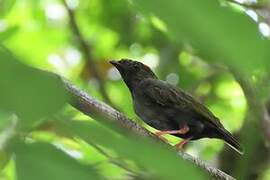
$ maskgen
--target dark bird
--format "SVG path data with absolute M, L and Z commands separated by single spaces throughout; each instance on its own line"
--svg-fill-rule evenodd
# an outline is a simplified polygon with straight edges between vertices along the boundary
M 117 68 L 130 91 L 132 96 L 134 108 L 136 113 L 144 122 L 158 130 L 157 135 L 161 136 L 166 134 L 170 134 L 184 139 L 184 140 L 175 145 L 179 150 L 187 141 L 203 138 L 213 138 L 222 139 L 234 149 L 241 154 L 243 153 L 242 149 L 240 145 L 230 132 L 226 130 L 217 117 L 212 113 L 202 104 L 187 93 L 180 89 L 164 81 L 158 79 L 149 67 L 139 62 L 126 59 L 123 59 L 119 61 L 111 61 L 109 62 Z

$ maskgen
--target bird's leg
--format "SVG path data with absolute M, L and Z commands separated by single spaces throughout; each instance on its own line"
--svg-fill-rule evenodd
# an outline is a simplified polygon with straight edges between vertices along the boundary
M 185 144 L 189 142 L 192 138 L 192 137 L 185 139 L 181 141 L 175 145 L 176 149 L 178 150 L 182 149 Z
M 155 133 L 158 137 L 159 137 L 166 134 L 185 134 L 189 131 L 189 127 L 186 125 L 184 125 L 184 127 L 178 130 L 173 130 L 163 131 L 159 131 Z
M 161 139 L 166 142 L 168 141 L 166 139 L 162 137 L 162 135 L 169 134 L 184 134 L 188 132 L 189 131 L 189 127 L 187 125 L 183 125 L 185 126 L 181 128 L 182 129 L 176 130 L 161 131 L 156 132 L 155 134 Z
M 185 134 L 189 131 L 189 127 L 186 125 L 184 125 L 181 129 L 177 130 L 161 131 L 159 131 L 155 133 L 158 137 L 163 139 L 163 140 L 165 139 L 161 136 L 167 134 Z M 180 149 L 182 149 L 182 148 L 188 141 L 192 139 L 192 137 L 185 139 L 182 141 L 181 141 L 174 146 L 179 150 Z

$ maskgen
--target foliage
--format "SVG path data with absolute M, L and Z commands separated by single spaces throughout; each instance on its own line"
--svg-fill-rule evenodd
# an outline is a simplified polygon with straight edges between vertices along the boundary
M 241 135 L 244 130 L 242 126 L 248 123 L 257 128 L 256 137 L 262 137 L 263 133 L 259 128 L 261 121 L 259 113 L 253 115 L 249 95 L 235 76 L 235 71 L 244 77 L 257 94 L 253 99 L 262 104 L 268 100 L 270 83 L 268 82 L 270 62 L 269 39 L 264 17 L 256 14 L 251 18 L 246 7 L 225 0 L 219 1 L 172 0 L 168 1 L 156 0 L 136 0 L 132 1 L 122 0 L 109 1 L 101 0 L 66 0 L 67 7 L 61 0 L 51 0 L 33 1 L 0 0 L 0 131 L 0 156 L 1 178 L 9 180 L 54 179 L 139 179 L 207 179 L 206 175 L 191 164 L 176 157 L 175 153 L 150 140 L 125 133 L 112 126 L 96 124 L 95 120 L 85 116 L 68 105 L 68 96 L 58 77 L 53 72 L 70 79 L 76 84 L 93 96 L 105 101 L 104 93 L 109 97 L 113 105 L 132 118 L 142 124 L 133 111 L 131 99 L 128 90 L 113 67 L 107 62 L 112 59 L 131 58 L 147 63 L 161 78 L 190 92 L 204 103 L 219 117 L 226 128 Z M 204 139 L 188 144 L 187 152 L 209 161 L 222 156 L 221 151 L 231 151 L 223 148 L 223 144 L 217 140 Z M 269 172 L 268 165 L 258 172 L 258 177 L 267 179 Z M 71 22 L 69 11 L 74 15 L 81 37 L 74 31 L 74 26 Z M 87 43 L 91 59 L 87 58 L 85 50 L 81 44 L 80 37 Z M 90 66 L 94 63 L 101 78 L 96 77 Z M 180 140 L 171 136 L 167 137 L 172 144 Z M 249 153 L 244 162 L 248 163 L 253 154 Z M 14 122 L 16 122 L 16 128 L 9 132 Z M 250 116 L 258 123 L 250 123 Z M 250 140 L 242 138 L 246 145 Z M 11 133 L 12 139 L 4 138 Z M 263 22 L 265 33 L 260 27 Z M 105 92 L 100 89 L 102 84 L 105 88 Z M 226 159 L 235 158 L 235 154 Z M 146 125 L 147 129 L 154 130 Z

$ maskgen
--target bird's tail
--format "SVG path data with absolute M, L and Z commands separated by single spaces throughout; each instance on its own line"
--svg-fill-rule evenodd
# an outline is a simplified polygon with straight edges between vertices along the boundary
M 219 138 L 223 139 L 229 146 L 237 152 L 242 155 L 244 154 L 244 151 L 241 145 L 240 144 L 231 133 L 224 128 L 219 128 L 218 130 L 219 134 Z

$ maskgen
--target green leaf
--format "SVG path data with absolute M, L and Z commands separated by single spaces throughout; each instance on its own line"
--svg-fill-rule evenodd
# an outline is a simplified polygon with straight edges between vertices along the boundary
M 0 111 L 0 132 L 1 134 L 10 123 L 11 116 L 13 116 L 11 113 L 5 112 Z
M 242 12 L 234 10 L 228 6 L 226 7 L 220 5 L 219 1 L 206 0 L 202 1 L 192 0 L 171 0 L 167 1 L 159 0 L 133 0 L 134 4 L 138 6 L 145 14 L 152 13 L 161 19 L 167 26 L 169 34 L 171 35 L 172 39 L 178 42 L 185 42 L 191 44 L 194 48 L 196 53 L 206 60 L 213 62 L 223 62 L 229 65 L 234 66 L 243 71 L 250 72 L 255 69 L 260 68 L 268 70 L 270 65 L 269 60 L 270 54 L 269 47 L 269 40 L 264 39 L 259 32 L 257 25 L 254 21 Z
M 163 146 L 160 144 L 152 142 L 152 140 L 148 139 L 143 139 L 138 137 L 126 136 L 119 136 L 108 129 L 94 124 L 93 122 L 86 122 L 74 121 L 67 125 L 68 129 L 76 136 L 80 137 L 87 142 L 93 142 L 98 145 L 100 145 L 113 150 L 121 157 L 132 160 L 153 174 L 160 179 L 201 179 L 207 179 L 206 176 L 200 169 L 189 162 L 185 161 L 176 155 L 176 152 L 168 150 L 167 147 Z
M 14 26 L 10 27 L 4 31 L 2 32 L 0 32 L 0 42 L 1 42 L 9 38 L 17 32 L 18 32 L 19 28 L 18 26 Z
M 7 50 L 3 47 L 0 46 L 0 109 L 2 109 L 15 112 L 25 119 L 26 119 L 31 123 L 39 118 L 51 115 L 59 110 L 66 103 L 67 96 L 61 82 L 60 78 L 55 75 L 49 73 L 44 71 L 29 67 L 21 63 Z
M 36 179 L 43 180 L 72 180 L 76 179 L 81 180 L 87 180 L 94 179 L 96 180 L 101 179 L 95 170 L 89 166 L 83 165 L 78 162 L 62 152 L 55 147 L 49 144 L 42 143 L 26 144 L 19 143 L 15 146 L 16 160 L 15 158 L 16 168 L 16 172 L 17 180 L 38 180 Z
M 3 16 L 9 12 L 12 8 L 16 2 L 16 0 L 0 0 L 0 17 Z

